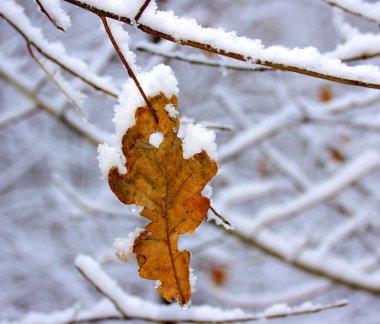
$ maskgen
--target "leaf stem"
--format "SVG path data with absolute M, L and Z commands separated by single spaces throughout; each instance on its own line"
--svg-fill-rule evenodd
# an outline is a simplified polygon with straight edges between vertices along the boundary
M 154 110 L 149 100 L 143 90 L 136 76 L 125 58 L 112 34 L 111 30 L 110 29 L 105 16 L 100 16 L 106 31 L 119 57 L 127 70 L 130 77 L 132 78 L 136 85 L 139 91 L 143 97 L 148 107 L 148 108 L 152 114 L 157 125 L 159 121 L 155 111 Z

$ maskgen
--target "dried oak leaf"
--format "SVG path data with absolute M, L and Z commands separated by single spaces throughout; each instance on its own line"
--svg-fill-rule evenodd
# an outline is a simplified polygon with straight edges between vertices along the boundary
M 152 114 L 146 106 L 136 110 L 135 115 L 136 124 L 126 131 L 122 139 L 122 149 L 126 159 L 127 174 L 120 174 L 117 168 L 112 168 L 109 172 L 108 177 L 109 185 L 117 197 L 125 204 L 134 204 L 145 207 L 140 214 L 151 221 L 135 241 L 133 251 L 136 255 L 140 276 L 147 279 L 158 280 L 162 283 L 157 289 L 160 294 L 170 303 L 176 297 L 181 305 L 188 303 L 191 296 L 191 288 L 189 280 L 190 271 L 189 267 L 190 255 L 189 251 L 179 251 L 177 243 L 179 235 L 186 233 L 193 233 L 202 221 L 210 206 L 210 202 L 208 198 L 201 196 L 201 192 L 206 184 L 214 177 L 217 171 L 217 164 L 203 151 L 188 159 L 183 159 L 182 140 L 176 135 L 179 128 L 179 119 L 170 117 L 165 109 L 166 105 L 171 104 L 177 107 L 177 99 L 174 95 L 170 100 L 162 94 L 149 99 L 159 120 L 158 125 L 155 121 Z M 157 149 L 149 143 L 150 135 L 158 131 L 162 133 L 163 140 Z

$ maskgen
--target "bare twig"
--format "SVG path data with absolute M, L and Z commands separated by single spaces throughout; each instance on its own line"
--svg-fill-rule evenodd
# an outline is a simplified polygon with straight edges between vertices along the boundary
M 370 88 L 380 89 L 380 84 L 345 78 L 333 75 L 310 70 L 296 66 L 273 62 L 273 61 L 262 59 L 256 59 L 252 57 L 248 57 L 242 53 L 229 51 L 223 49 L 217 48 L 211 44 L 196 41 L 188 39 L 177 39 L 173 36 L 167 33 L 139 23 L 136 27 L 146 33 L 183 45 L 197 48 L 206 51 L 238 60 L 261 65 L 276 69 L 294 72 L 301 74 L 345 84 Z M 118 15 L 115 13 L 101 9 L 78 0 L 63 0 L 65 1 L 94 13 L 101 17 L 107 17 L 121 21 L 127 24 L 133 25 L 133 19 L 123 16 Z
M 328 119 L 310 116 L 304 116 L 300 121 L 301 123 L 318 125 L 331 127 L 335 127 L 339 126 L 348 128 L 360 131 L 374 132 L 376 133 L 380 132 L 380 125 L 374 125 L 362 123 L 357 123 L 349 121 Z
M 346 58 L 342 59 L 342 62 L 352 62 L 360 60 L 365 60 L 373 58 L 380 56 L 380 52 L 375 52 L 377 53 L 365 54 L 365 53 L 360 55 Z
M 41 10 L 52 23 L 56 28 L 64 32 L 65 32 L 64 28 L 58 24 L 58 22 L 54 19 L 49 14 L 41 3 L 40 0 L 35 0 Z
M 64 115 L 62 115 L 53 108 L 47 103 L 41 99 L 24 85 L 17 80 L 12 76 L 8 74 L 0 69 L 0 77 L 6 81 L 18 90 L 24 95 L 35 103 L 38 108 L 46 112 L 50 115 L 56 118 L 71 129 L 76 133 L 87 140 L 94 145 L 98 145 L 101 140 L 88 132 L 87 133 L 84 129 Z
M 214 214 L 216 216 L 225 224 L 231 227 L 232 226 L 230 222 L 227 220 L 214 209 L 213 206 L 210 205 L 210 209 Z
M 241 71 L 262 72 L 271 71 L 275 71 L 275 69 L 268 68 L 264 67 L 246 66 L 238 65 L 234 65 L 227 63 L 221 63 L 210 60 L 203 60 L 199 58 L 188 57 L 183 55 L 164 52 L 153 48 L 149 46 L 139 45 L 136 48 L 136 50 L 149 53 L 150 54 L 166 58 L 167 59 L 172 59 L 198 65 L 213 67 L 230 70 Z
M 226 234 L 230 235 L 236 238 L 242 242 L 259 250 L 266 255 L 271 256 L 283 262 L 312 275 L 330 280 L 338 284 L 354 289 L 362 290 L 375 295 L 380 295 L 380 289 L 372 285 L 362 284 L 358 282 L 353 281 L 346 278 L 337 273 L 332 273 L 321 267 L 314 265 L 309 264 L 301 260 L 296 258 L 290 259 L 282 253 L 280 249 L 276 249 L 271 245 L 267 244 L 261 240 L 251 235 L 247 236 L 240 232 L 236 230 L 232 231 L 227 230 L 223 227 L 218 226 L 213 223 L 211 224 Z
M 343 5 L 340 1 L 328 0 L 323 0 L 324 2 L 333 7 L 339 8 L 340 9 L 348 13 L 362 18 L 374 23 L 379 24 L 380 24 L 380 21 L 369 15 L 362 12 L 359 12 L 349 8 L 349 6 L 345 5 Z M 367 3 L 369 4 L 365 4 L 369 6 L 372 5 L 376 5 L 374 4 Z
M 0 12 L 0 16 L 4 19 L 23 37 L 26 43 L 32 46 L 42 55 L 49 60 L 56 64 L 69 73 L 78 78 L 96 90 L 102 92 L 110 97 L 117 98 L 117 94 L 94 83 L 87 78 L 69 67 L 61 62 L 56 58 L 52 56 L 47 53 L 39 46 L 35 42 L 31 41 L 27 35 L 15 25 L 12 21 L 2 14 Z
M 11 126 L 34 115 L 38 112 L 39 112 L 39 109 L 36 107 L 34 106 L 26 110 L 11 116 L 10 116 L 7 118 L 0 121 L 0 129 L 3 129 Z
M 145 10 L 151 1 L 152 0 L 145 0 L 144 4 L 141 7 L 139 11 L 135 17 L 135 19 L 134 17 L 135 22 L 139 22 L 138 21 Z
M 212 321 L 212 323 L 234 323 L 255 321 L 259 321 L 298 316 L 318 313 L 324 311 L 340 308 L 350 305 L 347 301 L 339 301 L 332 304 L 327 305 L 317 306 L 311 309 L 302 310 L 302 307 L 298 310 L 281 313 L 265 315 L 259 315 L 246 318 L 238 318 L 234 320 L 220 320 Z M 163 322 L 162 320 L 137 317 L 126 318 L 114 316 L 107 316 L 103 317 L 90 318 L 84 320 L 72 321 L 66 323 L 68 324 L 91 323 L 106 321 L 123 321 L 138 320 L 146 322 Z M 187 319 L 183 320 L 179 320 L 167 319 L 169 320 L 164 322 L 177 323 L 210 323 L 210 321 L 198 320 L 191 320 Z
M 74 98 L 71 97 L 67 92 L 61 85 L 59 81 L 57 80 L 56 79 L 38 58 L 34 53 L 32 47 L 31 43 L 27 42 L 27 48 L 29 53 L 34 60 L 40 67 L 45 73 L 46 75 L 53 83 L 62 93 L 67 99 L 75 108 L 76 110 L 82 118 L 88 122 L 89 122 L 88 118 Z
M 128 315 L 124 309 L 128 304 L 128 300 L 129 296 L 125 294 L 117 284 L 103 272 L 101 268 L 97 268 L 95 273 L 86 270 L 77 260 L 76 265 L 77 269 L 86 280 L 101 294 L 111 301 L 115 307 L 120 313 L 123 320 L 131 320 L 133 319 L 142 321 L 153 322 L 168 321 L 178 323 L 178 322 L 197 323 L 210 323 L 210 319 L 198 316 L 194 316 L 181 314 L 182 316 L 179 317 L 174 315 L 173 319 L 170 318 L 167 311 L 167 306 L 162 306 L 154 305 L 155 313 L 143 316 L 138 313 Z M 224 319 L 213 320 L 212 323 L 228 323 L 245 322 L 279 318 L 309 314 L 331 309 L 343 307 L 348 305 L 347 301 L 343 300 L 329 305 L 317 305 L 304 308 L 303 306 L 291 308 L 289 307 L 286 311 L 280 312 L 276 311 L 264 310 L 262 313 L 241 315 L 235 316 L 231 320 L 231 316 Z M 94 262 L 88 256 L 83 258 L 87 258 L 87 262 Z M 160 310 L 164 311 L 165 317 L 164 319 L 160 313 Z M 152 304 L 148 304 L 147 307 L 152 306 Z M 108 314 L 107 317 L 108 319 L 111 314 Z M 93 267 L 91 271 L 95 271 Z M 89 265 L 92 267 L 95 265 Z M 76 323 L 75 321 L 70 323 Z
M 122 316 L 123 319 L 128 319 L 129 317 L 124 311 L 123 309 L 112 296 L 109 295 L 91 279 L 80 267 L 76 266 L 76 268 L 83 277 L 88 282 L 102 295 L 112 302 L 117 310 L 119 311 Z
M 130 77 L 132 78 L 136 85 L 140 93 L 143 97 L 150 111 L 153 116 L 156 123 L 158 124 L 159 121 L 156 113 L 149 100 L 145 94 L 136 76 L 126 60 L 117 43 L 113 36 L 113 35 L 108 25 L 107 20 L 105 16 L 100 16 L 106 31 L 119 57 L 127 70 Z

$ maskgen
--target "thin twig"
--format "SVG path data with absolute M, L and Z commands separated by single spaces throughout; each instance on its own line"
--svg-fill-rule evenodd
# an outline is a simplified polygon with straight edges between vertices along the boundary
M 324 126 L 338 127 L 337 126 L 345 127 L 356 130 L 361 131 L 373 132 L 377 133 L 380 132 L 380 125 L 374 125 L 362 123 L 357 123 L 348 121 L 340 120 L 327 119 L 309 116 L 304 116 L 300 121 L 301 123 L 310 124 L 314 124 Z
M 233 319 L 220 319 L 211 322 L 216 323 L 228 323 L 245 322 L 288 317 L 291 316 L 297 316 L 315 313 L 326 310 L 343 307 L 348 305 L 348 301 L 342 300 L 344 301 L 339 301 L 333 304 L 316 306 L 308 309 L 303 309 L 302 306 L 298 309 L 296 307 L 283 312 L 270 313 L 266 314 L 265 312 L 251 315 L 251 314 L 244 315 Z M 133 320 L 131 319 L 152 322 L 159 322 L 163 320 L 158 314 L 151 314 L 147 316 L 130 316 L 124 311 L 122 306 L 118 304 L 117 298 L 115 298 L 104 290 L 102 286 L 96 283 L 93 279 L 91 274 L 87 274 L 78 264 L 76 268 L 85 279 L 101 294 L 112 302 L 112 303 L 122 316 L 122 318 L 116 318 L 114 319 Z M 180 322 L 195 323 L 210 323 L 210 320 L 206 320 L 201 318 L 195 319 L 190 316 L 188 319 L 184 318 L 178 320 L 174 318 L 174 319 L 168 318 L 165 320 L 176 323 Z M 166 307 L 162 305 L 162 309 L 166 311 Z M 73 321 L 69 323 L 78 323 Z M 104 282 L 104 286 L 106 286 L 106 282 Z M 109 280 L 113 280 L 110 277 Z M 109 315 L 107 317 L 109 320 Z
M 94 145 L 98 145 L 99 141 L 96 137 L 89 133 L 72 121 L 65 116 L 56 111 L 47 103 L 41 99 L 34 93 L 18 81 L 12 76 L 1 70 L 0 71 L 0 77 L 6 81 L 11 85 L 18 90 L 25 96 L 32 100 L 36 105 L 40 109 L 46 112 L 50 115 L 56 118 L 71 129 L 76 133 L 87 140 Z
M 127 319 L 129 318 L 127 314 L 124 311 L 120 305 L 109 295 L 90 278 L 80 267 L 76 266 L 76 268 L 83 277 L 88 282 L 102 295 L 112 302 L 115 307 L 120 313 L 123 317 L 123 319 Z
M 42 55 L 47 59 L 51 61 L 69 73 L 78 78 L 96 90 L 100 91 L 109 96 L 115 98 L 119 97 L 118 96 L 117 94 L 98 85 L 97 85 L 88 79 L 72 69 L 61 62 L 57 59 L 48 54 L 40 47 L 29 39 L 29 37 L 22 31 L 10 20 L 2 14 L 0 12 L 0 17 L 1 17 L 7 21 L 20 35 L 24 38 L 25 42 L 30 44 Z
M 319 313 L 320 312 L 344 307 L 350 304 L 346 301 L 341 301 L 333 304 L 327 305 L 323 305 L 306 310 L 297 310 L 293 311 L 269 315 L 259 315 L 245 318 L 229 320 L 220 320 L 212 321 L 212 323 L 234 323 L 241 322 L 260 321 L 297 316 Z M 104 321 L 125 321 L 138 320 L 146 322 L 163 322 L 162 320 L 139 317 L 134 317 L 126 318 L 114 316 L 107 316 L 103 317 L 99 317 L 67 322 L 67 324 L 92 323 Z M 169 320 L 164 322 L 177 323 L 210 323 L 210 321 L 198 320 L 191 320 L 187 319 L 181 320 L 177 320 L 167 319 Z
M 40 0 L 35 0 L 38 5 L 39 6 L 41 10 L 52 23 L 56 28 L 64 32 L 65 32 L 64 28 L 58 24 L 58 22 L 49 15 L 49 14 L 41 3 Z
M 377 53 L 365 54 L 365 53 L 363 54 L 351 57 L 345 58 L 342 59 L 342 62 L 352 62 L 360 60 L 365 60 L 373 58 L 380 56 L 380 52 L 375 52 Z
M 227 225 L 231 227 L 232 226 L 230 222 L 227 220 L 221 215 L 210 205 L 210 209 L 215 215 L 216 216 L 219 218 L 220 218 L 221 221 Z
M 339 4 L 332 0 L 323 0 L 326 4 L 330 5 L 330 6 L 338 8 L 352 15 L 354 15 L 362 18 L 371 22 L 373 22 L 377 24 L 380 24 L 380 21 L 376 19 L 363 14 L 352 10 L 343 5 Z
M 46 75 L 61 92 L 74 107 L 79 114 L 86 122 L 90 123 L 88 118 L 79 105 L 67 92 L 61 85 L 44 65 L 33 52 L 32 46 L 30 42 L 27 42 L 27 48 L 29 53 L 33 59 L 45 73 Z
M 128 63 L 120 49 L 110 29 L 105 16 L 100 16 L 106 31 L 119 57 L 127 70 L 130 77 L 132 78 L 136 85 L 140 93 L 143 97 L 146 103 L 148 108 L 152 114 L 157 125 L 159 121 L 156 113 L 149 100 L 145 94 L 136 76 L 131 68 Z
M 289 71 L 335 82 L 369 88 L 380 89 L 380 84 L 373 83 L 351 79 L 344 78 L 332 75 L 314 71 L 292 65 L 288 65 L 281 63 L 277 63 L 269 60 L 261 59 L 256 59 L 252 57 L 248 57 L 238 52 L 233 52 L 214 47 L 211 43 L 209 44 L 187 39 L 177 39 L 173 36 L 167 33 L 139 23 L 136 27 L 146 33 L 183 45 L 200 49 L 212 53 L 232 58 L 241 61 L 249 62 L 253 64 L 257 64 L 281 70 Z M 123 16 L 117 15 L 116 13 L 103 10 L 78 0 L 63 0 L 67 2 L 92 12 L 102 17 L 107 17 L 118 20 L 130 25 L 133 25 L 133 19 Z
M 190 57 L 182 56 L 182 55 L 163 52 L 141 45 L 136 46 L 136 50 L 149 53 L 153 55 L 159 56 L 168 59 L 172 60 L 172 59 L 185 62 L 192 64 L 207 66 L 225 69 L 239 71 L 263 72 L 272 71 L 276 71 L 274 69 L 263 67 L 247 66 L 243 66 L 221 63 L 209 60 L 204 60 Z
M 134 17 L 135 22 L 139 22 L 138 21 L 145 10 L 151 1 L 152 0 L 145 0 L 144 4 L 141 7 L 139 11 L 135 17 L 135 19 Z

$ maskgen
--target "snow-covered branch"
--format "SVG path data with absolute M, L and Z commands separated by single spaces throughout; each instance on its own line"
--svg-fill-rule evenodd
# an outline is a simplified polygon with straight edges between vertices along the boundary
M 341 9 L 348 13 L 358 16 L 370 21 L 380 24 L 380 5 L 378 2 L 372 3 L 360 0 L 323 0 L 330 5 Z
M 71 24 L 71 20 L 67 13 L 62 9 L 60 5 L 59 0 L 35 0 L 43 14 L 47 15 L 46 16 L 52 23 L 56 28 L 62 31 L 66 31 L 66 30 Z
M 230 70 L 240 71 L 263 72 L 269 71 L 273 71 L 273 69 L 253 65 L 249 63 L 244 63 L 238 64 L 226 61 L 219 61 L 208 59 L 201 55 L 185 55 L 177 53 L 172 53 L 168 51 L 163 50 L 159 46 L 144 42 L 136 45 L 136 50 L 158 56 L 168 59 L 172 60 L 176 60 L 186 62 L 192 64 L 213 67 Z
M 125 319 L 138 319 L 144 321 L 162 321 L 179 322 L 202 323 L 225 323 L 242 322 L 285 317 L 299 315 L 309 314 L 334 308 L 346 306 L 348 302 L 343 300 L 330 305 L 314 305 L 311 303 L 305 303 L 299 306 L 290 307 L 285 304 L 280 304 L 274 305 L 259 313 L 255 314 L 245 312 L 240 309 L 225 310 L 207 305 L 201 306 L 192 306 L 187 312 L 183 312 L 178 306 L 174 305 L 167 306 L 155 304 L 125 293 L 115 281 L 107 275 L 93 259 L 88 256 L 77 256 L 76 263 L 76 267 L 88 282 L 92 285 L 103 295 L 112 302 L 115 307 L 114 316 L 118 316 Z M 111 316 L 110 311 L 105 315 Z
M 136 27 L 149 34 L 184 45 L 193 47 L 238 60 L 266 66 L 272 68 L 294 72 L 341 83 L 380 89 L 380 71 L 378 67 L 372 66 L 348 66 L 337 59 L 322 55 L 314 48 L 310 47 L 302 49 L 297 48 L 291 49 L 280 46 L 263 47 L 261 40 L 253 40 L 243 37 L 239 37 L 234 33 L 228 33 L 220 29 L 204 28 L 199 25 L 193 20 L 178 17 L 169 11 L 158 11 L 156 6 L 150 5 L 145 11 Z M 116 19 L 128 24 L 134 24 L 134 17 L 138 9 L 136 4 L 128 4 L 120 0 L 109 3 L 101 3 L 95 0 L 64 0 L 101 16 Z
M 11 85 L 21 92 L 24 96 L 28 98 L 35 103 L 36 107 L 46 112 L 50 115 L 56 118 L 71 129 L 76 133 L 81 136 L 87 139 L 91 143 L 95 145 L 99 143 L 104 141 L 107 136 L 102 131 L 84 123 L 83 121 L 79 121 L 74 115 L 69 112 L 65 114 L 61 115 L 61 110 L 51 106 L 51 105 L 44 100 L 38 97 L 34 92 L 27 80 L 23 80 L 14 76 L 14 71 L 7 71 L 6 65 L 0 64 L 0 77 L 6 81 Z
M 26 43 L 32 46 L 42 55 L 46 58 L 59 66 L 74 76 L 80 79 L 95 89 L 100 91 L 112 97 L 117 97 L 117 91 L 112 84 L 111 79 L 104 77 L 100 77 L 91 71 L 87 64 L 80 59 L 69 56 L 66 52 L 64 46 L 60 43 L 52 43 L 48 42 L 40 30 L 32 25 L 29 19 L 25 14 L 23 8 L 11 0 L 5 0 L 0 2 L 0 16 L 6 20 L 24 39 Z
M 339 172 L 328 179 L 320 183 L 315 185 L 295 199 L 285 204 L 274 205 L 258 213 L 249 225 L 250 229 L 245 228 L 255 234 L 264 228 L 298 214 L 306 210 L 310 209 L 335 196 L 356 182 L 360 181 L 367 175 L 376 170 L 380 167 L 380 154 L 376 151 L 368 151 L 363 153 L 358 157 L 349 163 Z

